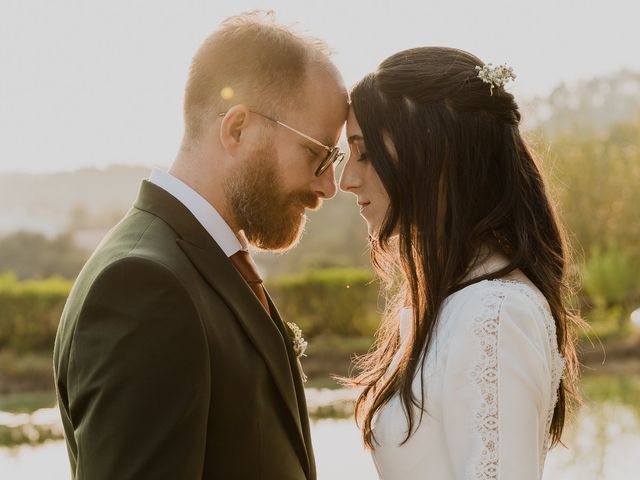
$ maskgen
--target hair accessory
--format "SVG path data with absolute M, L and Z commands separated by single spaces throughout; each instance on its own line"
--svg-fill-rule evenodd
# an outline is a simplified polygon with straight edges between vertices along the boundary
M 478 73 L 478 77 L 485 83 L 490 83 L 490 93 L 493 94 L 493 88 L 503 86 L 508 82 L 517 78 L 512 68 L 505 64 L 494 67 L 491 63 L 489 63 L 483 66 L 476 66 L 475 68 Z

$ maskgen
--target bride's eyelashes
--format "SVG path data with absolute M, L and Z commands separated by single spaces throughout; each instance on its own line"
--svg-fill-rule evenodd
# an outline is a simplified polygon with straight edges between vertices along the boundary
M 367 161 L 369 157 L 368 156 L 367 152 L 360 148 L 358 144 L 354 144 L 352 148 L 351 153 L 355 158 L 356 162 L 360 162 Z
M 369 158 L 367 152 L 361 152 L 358 156 L 356 160 L 359 162 L 368 161 Z

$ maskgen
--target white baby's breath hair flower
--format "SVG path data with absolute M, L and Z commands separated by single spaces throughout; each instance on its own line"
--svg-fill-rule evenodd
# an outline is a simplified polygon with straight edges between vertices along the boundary
M 307 377 L 302 368 L 301 357 L 306 356 L 305 351 L 309 343 L 304 339 L 301 328 L 293 322 L 287 322 L 287 326 L 288 326 L 291 332 L 292 336 L 292 346 L 295 354 L 297 358 L 298 365 L 303 382 L 307 382 Z
M 493 94 L 493 88 L 504 86 L 507 82 L 517 79 L 512 67 L 505 64 L 496 66 L 495 67 L 490 63 L 483 66 L 476 66 L 475 68 L 478 73 L 478 77 L 485 83 L 490 84 L 490 93 Z

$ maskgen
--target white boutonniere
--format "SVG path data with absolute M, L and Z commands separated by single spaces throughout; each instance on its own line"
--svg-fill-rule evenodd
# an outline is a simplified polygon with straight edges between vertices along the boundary
M 303 382 L 307 382 L 307 377 L 303 370 L 301 362 L 301 357 L 306 356 L 305 351 L 309 343 L 304 339 L 301 328 L 293 322 L 286 322 L 290 332 L 292 343 L 293 349 L 296 356 L 298 365 Z

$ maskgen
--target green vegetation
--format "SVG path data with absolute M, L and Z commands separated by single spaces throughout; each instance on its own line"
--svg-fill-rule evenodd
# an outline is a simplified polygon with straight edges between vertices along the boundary
M 13 272 L 20 279 L 48 278 L 52 276 L 58 276 L 68 279 L 74 279 L 77 275 L 89 256 L 89 252 L 75 245 L 70 234 L 64 234 L 51 239 L 42 234 L 23 231 L 19 231 L 0 238 L 0 272 Z
M 614 126 L 605 131 L 594 131 L 588 136 L 584 131 L 558 136 L 543 159 L 543 166 L 549 178 L 553 194 L 558 203 L 560 215 L 569 232 L 574 254 L 574 267 L 584 288 L 579 292 L 581 309 L 597 334 L 607 337 L 627 335 L 630 331 L 629 314 L 640 305 L 640 205 L 640 119 Z
M 17 414 L 24 413 L 30 413 L 43 408 L 52 408 L 56 406 L 56 396 L 54 391 L 47 391 L 49 392 L 23 393 L 0 395 L 0 411 Z
M 314 359 L 305 363 L 308 373 L 317 376 L 330 372 L 346 375 L 352 354 L 367 352 L 380 318 L 378 306 L 378 287 L 370 270 L 332 269 L 315 271 L 299 276 L 285 276 L 271 279 L 268 286 L 284 318 L 300 325 L 307 339 L 313 338 L 308 350 Z M 13 273 L 0 274 L 0 393 L 40 390 L 52 388 L 51 356 L 57 325 L 73 282 L 59 278 L 19 281 Z
M 40 280 L 18 281 L 13 274 L 8 273 L 0 276 L 0 349 L 10 348 L 19 353 L 34 352 L 46 352 L 52 348 L 52 339 L 54 339 L 61 312 L 72 285 L 70 281 L 54 277 L 47 280 Z
M 14 274 L 6 273 L 0 276 L 0 393 L 19 391 L 41 390 L 53 387 L 52 366 L 51 354 L 57 327 L 64 304 L 71 288 L 71 281 L 55 277 L 45 280 L 18 281 Z
M 582 379 L 581 386 L 582 393 L 586 401 L 591 402 L 602 402 L 606 401 L 616 403 L 620 403 L 628 405 L 632 407 L 640 413 L 640 403 L 637 402 L 640 397 L 640 380 L 637 376 L 627 375 L 609 375 L 587 375 Z
M 593 329 L 588 334 L 595 341 L 632 344 L 638 329 L 629 322 L 631 312 L 640 307 L 640 98 L 640 75 L 622 71 L 617 75 L 578 84 L 575 88 L 559 87 L 549 98 L 533 101 L 532 125 L 538 130 L 529 133 L 531 145 L 537 150 L 561 219 L 567 228 L 574 255 L 572 269 L 582 288 L 576 294 L 575 302 Z M 0 391 L 22 390 L 50 382 L 51 354 L 57 324 L 72 282 L 89 253 L 76 245 L 79 232 L 112 225 L 133 200 L 141 178 L 149 172 L 143 168 L 113 167 L 103 171 L 93 169 L 58 175 L 0 175 L 0 203 L 10 216 L 44 220 L 58 231 L 72 232 L 52 239 L 36 233 L 18 232 L 0 238 Z M 340 192 L 321 209 L 310 214 L 306 231 L 298 247 L 283 255 L 260 253 L 255 257 L 266 278 L 268 288 L 285 320 L 297 322 L 310 342 L 305 367 L 311 375 L 345 374 L 352 354 L 367 351 L 379 322 L 383 305 L 368 256 L 366 224 L 359 216 L 353 195 Z M 91 197 L 91 210 L 78 206 Z
M 378 286 L 371 271 L 354 269 L 327 269 L 308 272 L 302 275 L 277 277 L 268 282 L 268 288 L 283 318 L 296 322 L 309 337 L 321 334 L 329 334 L 349 336 L 372 336 L 380 321 L 380 310 L 378 306 Z

